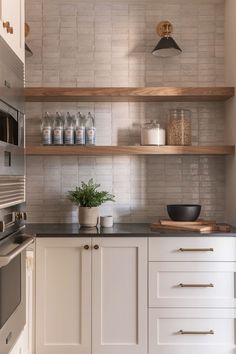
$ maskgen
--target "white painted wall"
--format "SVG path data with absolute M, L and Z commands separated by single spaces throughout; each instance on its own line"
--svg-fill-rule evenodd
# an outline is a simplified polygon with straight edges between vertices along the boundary
M 225 64 L 226 84 L 231 85 L 236 87 L 236 20 L 235 22 L 236 14 L 236 0 L 226 0 L 225 19 Z M 226 171 L 226 221 L 236 226 L 236 156 L 227 158 Z M 229 144 L 236 144 L 236 99 L 234 98 L 226 103 L 226 139 Z

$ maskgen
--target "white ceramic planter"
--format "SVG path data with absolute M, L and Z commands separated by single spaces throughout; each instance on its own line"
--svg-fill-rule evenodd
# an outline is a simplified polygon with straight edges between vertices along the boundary
M 85 207 L 79 207 L 78 214 L 79 212 L 79 222 L 80 226 L 85 227 L 96 227 L 98 223 L 99 209 L 98 207 L 91 207 L 93 208 Z

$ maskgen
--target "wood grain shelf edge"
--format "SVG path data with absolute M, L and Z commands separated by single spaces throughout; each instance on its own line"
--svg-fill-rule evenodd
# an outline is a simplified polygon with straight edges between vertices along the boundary
M 121 155 L 233 155 L 235 152 L 235 146 L 227 145 L 221 145 L 217 146 L 151 146 L 30 146 L 26 147 L 26 155 L 56 155 L 61 156 L 65 155 L 98 156 Z
M 135 87 L 137 88 L 120 87 L 86 88 L 64 87 L 30 87 L 25 89 L 25 100 L 29 102 L 41 102 L 45 101 L 50 102 L 96 101 L 102 102 L 111 101 L 148 101 L 223 101 L 227 100 L 235 95 L 235 91 L 234 87 Z

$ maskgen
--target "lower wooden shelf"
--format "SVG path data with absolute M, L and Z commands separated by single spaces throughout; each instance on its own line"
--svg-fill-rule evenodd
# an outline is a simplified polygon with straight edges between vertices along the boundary
M 135 146 L 78 146 L 74 145 L 72 146 L 30 146 L 26 147 L 26 155 L 65 155 L 70 156 L 74 155 L 89 156 L 98 156 L 121 155 L 233 155 L 235 152 L 235 146 L 229 145 L 207 146 Z

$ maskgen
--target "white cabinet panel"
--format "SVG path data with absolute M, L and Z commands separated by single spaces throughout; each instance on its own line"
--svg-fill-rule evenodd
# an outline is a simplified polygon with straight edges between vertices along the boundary
M 224 262 L 219 263 L 209 262 L 180 262 L 176 263 L 172 262 L 149 262 L 149 307 L 232 307 L 236 307 L 235 294 L 235 281 L 236 263 Z
M 3 39 L 7 42 L 8 38 L 9 38 L 9 34 L 7 32 L 6 28 L 4 28 L 3 23 L 6 21 L 5 16 L 5 10 L 6 4 L 7 6 L 6 0 L 0 0 L 0 34 Z
M 18 339 L 16 343 L 12 349 L 10 353 L 11 354 L 23 354 L 24 352 L 22 351 L 23 347 L 22 348 L 23 340 L 23 332 L 20 337 Z
M 24 330 L 25 334 L 25 349 L 24 354 L 33 354 L 34 350 L 33 349 L 33 330 L 34 332 L 33 323 L 34 317 L 33 313 L 34 303 L 34 250 L 27 250 L 26 255 L 26 325 Z
M 36 331 L 37 335 L 36 344 L 36 348 L 37 354 L 87 354 L 91 353 L 91 251 L 84 249 L 84 244 L 90 244 L 91 239 L 87 238 L 70 239 L 56 238 L 49 238 L 39 239 L 38 237 L 36 245 L 37 258 L 36 259 L 36 319 Z
M 98 245 L 99 249 L 93 249 L 92 264 L 93 283 L 92 302 L 93 326 L 93 336 L 92 340 L 93 346 L 93 353 L 100 354 L 143 354 L 147 353 L 147 251 L 147 239 L 143 238 L 123 238 L 113 238 L 93 239 L 93 246 Z
M 25 0 L 0 0 L 0 4 L 1 8 L 0 15 L 1 20 L 0 23 L 0 34 L 12 49 L 20 58 L 24 63 L 24 45 L 25 41 L 24 34 L 25 12 Z M 8 21 L 12 29 L 13 33 L 7 32 L 6 28 L 3 28 L 3 23 Z
M 9 354 L 34 354 L 33 347 L 33 343 L 32 339 L 33 333 L 32 313 L 33 309 L 32 303 L 33 299 L 33 286 L 34 254 L 33 250 L 27 250 L 26 255 L 26 324 L 22 332 L 14 346 Z
M 207 309 L 150 309 L 149 315 L 150 341 L 150 354 L 191 354 L 213 353 L 222 354 L 231 354 L 236 353 L 234 324 L 235 320 L 235 310 Z
M 197 261 L 208 262 L 213 261 L 236 262 L 236 238 L 232 237 L 222 238 L 224 237 L 214 237 L 200 236 L 198 237 L 157 237 L 149 238 L 149 260 L 151 261 L 182 262 L 186 261 L 191 262 Z

